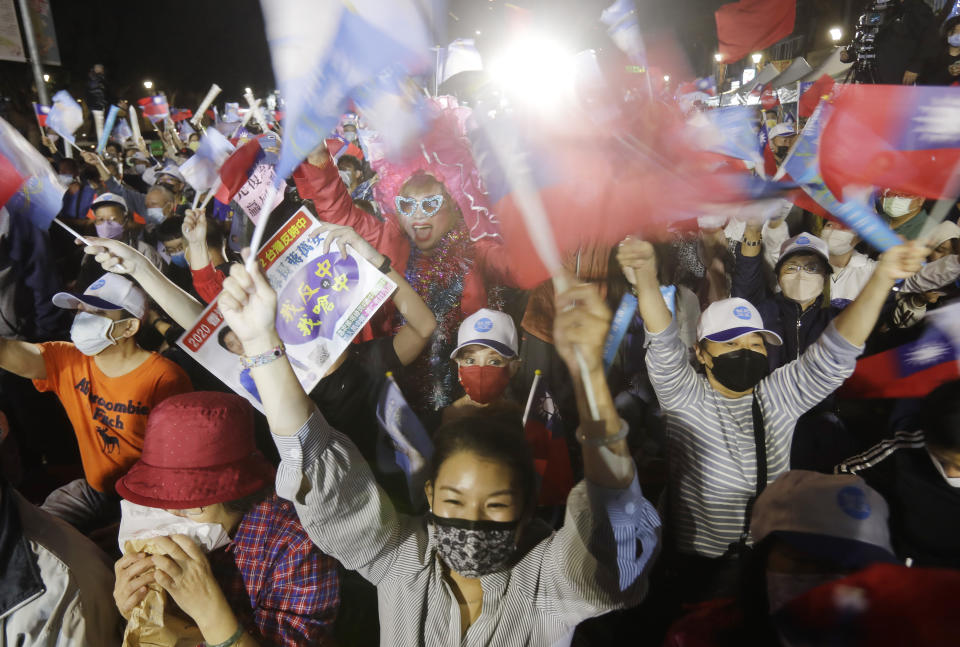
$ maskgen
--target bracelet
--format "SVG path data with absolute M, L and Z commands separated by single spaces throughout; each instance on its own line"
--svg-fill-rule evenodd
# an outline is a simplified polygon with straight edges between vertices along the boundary
M 762 244 L 762 240 L 751 241 L 747 241 L 745 239 L 741 241 L 743 245 L 750 247 L 756 247 L 761 245 Z
M 285 347 L 282 341 L 279 345 L 268 351 L 252 356 L 241 356 L 240 361 L 244 369 L 249 369 L 266 365 L 276 360 L 285 355 Z
M 388 274 L 391 268 L 391 259 L 383 253 L 382 255 L 384 260 L 381 265 L 376 269 L 383 274 Z
M 584 433 L 582 427 L 577 429 L 576 433 L 576 437 L 579 442 L 594 447 L 600 447 L 610 445 L 625 439 L 629 433 L 629 425 L 621 419 L 621 424 L 620 429 L 616 434 L 599 436 L 589 436 Z
M 238 625 L 236 632 L 229 638 L 225 641 L 220 643 L 214 644 L 205 643 L 206 647 L 230 647 L 236 644 L 241 639 L 244 632 L 242 625 Z

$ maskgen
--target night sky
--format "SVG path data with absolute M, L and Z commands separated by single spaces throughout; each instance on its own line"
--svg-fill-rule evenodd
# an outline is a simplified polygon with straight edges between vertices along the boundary
M 178 107 L 195 107 L 213 81 L 224 89 L 217 102 L 242 101 L 243 88 L 250 86 L 259 97 L 275 89 L 259 0 L 166 0 L 162 3 L 139 0 L 51 0 L 63 67 L 46 69 L 52 75 L 51 92 L 66 88 L 76 97 L 84 97 L 87 72 L 98 61 L 106 66 L 111 99 L 125 98 L 134 100 L 147 94 L 141 83 L 148 78 Z M 449 0 L 446 33 L 437 37 L 444 44 L 457 37 L 475 37 L 482 54 L 496 52 L 519 14 L 511 5 L 521 7 L 530 26 L 556 34 L 576 50 L 590 48 L 613 49 L 599 21 L 600 12 L 611 0 Z M 713 11 L 727 0 L 644 0 L 638 3 L 641 23 L 649 34 L 661 35 L 675 45 L 680 65 L 696 76 L 712 73 L 712 56 L 717 47 Z M 0 64 L 0 90 L 7 95 L 29 93 L 32 80 L 28 65 L 4 62 Z M 830 11 L 829 6 L 848 5 L 854 0 L 799 0 L 811 16 Z M 798 31 L 805 28 L 822 30 L 814 24 L 798 24 Z

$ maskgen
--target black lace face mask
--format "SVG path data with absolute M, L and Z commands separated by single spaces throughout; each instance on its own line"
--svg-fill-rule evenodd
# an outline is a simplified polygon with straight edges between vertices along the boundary
M 475 578 L 495 572 L 503 568 L 514 554 L 516 547 L 516 536 L 519 522 L 473 521 L 440 517 L 430 513 L 427 518 L 434 525 L 437 541 L 437 549 L 445 564 L 463 577 Z

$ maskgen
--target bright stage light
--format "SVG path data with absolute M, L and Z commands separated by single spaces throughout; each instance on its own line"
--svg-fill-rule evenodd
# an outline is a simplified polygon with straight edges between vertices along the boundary
M 664 82 L 668 83 L 670 80 L 670 76 L 668 75 L 664 75 L 663 78 Z
M 516 42 L 511 45 L 497 58 L 487 68 L 491 77 L 505 92 L 511 99 L 541 105 L 545 107 L 569 94 L 571 90 L 571 69 L 574 58 L 573 53 L 556 41 L 543 36 L 529 35 L 521 42 Z
M 149 90 L 153 88 L 153 82 L 148 80 L 143 82 L 143 85 L 145 89 Z
M 837 27 L 834 27 L 829 30 L 829 34 L 832 41 L 835 42 L 839 41 L 842 37 L 843 33 L 841 28 Z
M 761 62 L 762 58 L 762 53 L 756 53 L 752 54 L 751 58 L 754 64 L 757 65 Z

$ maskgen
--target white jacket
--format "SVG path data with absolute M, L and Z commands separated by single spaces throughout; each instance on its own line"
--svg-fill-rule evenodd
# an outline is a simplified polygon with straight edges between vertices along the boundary
M 7 527 L 0 532 L 4 553 L 0 559 L 0 647 L 105 647 L 119 645 L 122 639 L 119 613 L 112 597 L 114 578 L 110 561 L 92 542 L 67 524 L 30 504 L 11 487 L 3 487 L 0 503 L 0 523 Z

